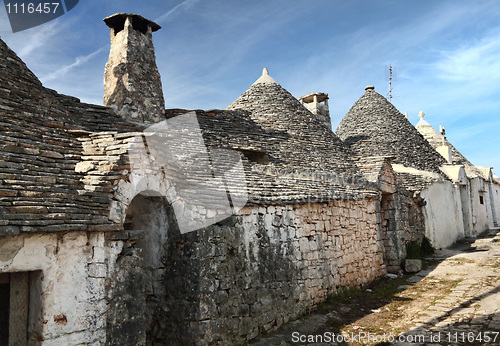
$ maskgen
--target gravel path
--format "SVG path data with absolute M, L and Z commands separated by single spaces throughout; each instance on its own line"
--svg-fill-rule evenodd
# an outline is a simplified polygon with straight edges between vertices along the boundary
M 356 321 L 346 320 L 340 329 L 328 331 L 332 320 L 339 317 L 335 311 L 312 314 L 300 320 L 288 323 L 273 334 L 255 341 L 252 345 L 396 345 L 500 345 L 500 228 L 491 230 L 483 237 L 469 243 L 465 242 L 448 249 L 439 251 L 430 259 L 438 263 L 409 278 L 392 302 L 376 309 Z M 338 331 L 351 338 L 344 338 L 344 342 L 334 342 L 330 340 L 333 336 L 339 337 Z

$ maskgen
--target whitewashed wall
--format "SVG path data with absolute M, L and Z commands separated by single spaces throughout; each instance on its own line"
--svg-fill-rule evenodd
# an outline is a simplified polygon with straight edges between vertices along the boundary
M 484 192 L 486 190 L 484 180 L 478 177 L 470 180 L 471 190 L 471 203 L 473 219 L 474 235 L 475 236 L 489 229 L 489 224 L 487 207 L 488 203 L 489 195 Z M 483 204 L 480 203 L 480 195 L 483 195 Z
M 493 195 L 494 205 L 495 211 L 496 209 L 497 224 L 500 225 L 500 184 L 497 184 L 496 182 L 492 184 Z
M 98 344 L 106 338 L 105 325 L 106 319 L 105 280 L 108 270 L 107 262 L 115 263 L 106 259 L 108 255 L 115 257 L 121 251 L 121 247 L 113 248 L 105 248 L 104 233 L 71 232 L 64 234 L 25 234 L 14 237 L 5 237 L 0 240 L 0 273 L 25 272 L 41 271 L 41 295 L 38 302 L 29 305 L 40 309 L 38 323 L 38 342 L 43 341 L 43 345 L 61 345 Z
M 435 182 L 422 192 L 421 195 L 427 203 L 424 208 L 426 235 L 431 241 L 434 247 L 438 249 L 448 247 L 458 240 L 464 238 L 464 229 L 459 188 L 449 181 Z

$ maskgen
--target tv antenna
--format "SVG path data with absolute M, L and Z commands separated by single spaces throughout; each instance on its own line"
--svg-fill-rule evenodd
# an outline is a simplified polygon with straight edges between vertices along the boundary
M 393 65 L 391 64 L 387 67 L 386 68 L 386 78 L 388 79 L 389 83 L 388 98 L 391 103 L 392 103 L 392 99 L 393 97 L 392 92 L 393 90 L 392 85 L 392 81 L 395 79 L 396 75 L 395 67 L 391 66 Z

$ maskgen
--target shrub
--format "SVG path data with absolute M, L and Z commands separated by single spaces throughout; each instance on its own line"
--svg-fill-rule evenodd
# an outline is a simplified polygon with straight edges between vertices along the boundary
M 424 237 L 420 244 L 418 241 L 411 241 L 407 242 L 406 246 L 407 254 L 406 259 L 422 259 L 423 257 L 431 255 L 435 253 L 435 250 L 430 241 L 427 237 Z

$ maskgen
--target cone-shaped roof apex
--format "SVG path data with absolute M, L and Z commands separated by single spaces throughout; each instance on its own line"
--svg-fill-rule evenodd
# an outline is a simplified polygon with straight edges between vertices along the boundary
M 342 120 L 335 132 L 351 149 L 357 156 L 366 157 L 379 155 L 394 156 L 393 163 L 401 164 L 405 166 L 422 170 L 440 173 L 439 167 L 445 163 L 444 159 L 423 137 L 404 115 L 399 112 L 385 97 L 374 91 L 374 88 L 370 87 L 365 92 L 355 103 Z
M 441 134 L 437 131 L 425 120 L 424 119 L 425 114 L 421 111 L 420 111 L 418 115 L 420 118 L 419 122 L 415 125 L 416 128 L 427 140 L 429 136 L 430 137 L 440 140 L 441 140 Z
M 262 76 L 253 83 L 253 85 L 261 83 L 268 84 L 279 84 L 270 76 L 267 68 L 263 68 Z
M 419 115 L 421 119 L 415 127 L 424 138 L 430 143 L 432 147 L 437 148 L 443 145 L 443 141 L 442 136 L 433 126 L 423 119 L 425 115 L 420 111 Z M 452 162 L 455 164 L 460 164 L 464 165 L 467 176 L 472 177 L 481 176 L 481 173 L 477 167 L 475 166 L 462 154 L 446 139 L 444 140 L 445 145 L 449 146 L 452 154 Z
M 281 158 L 299 167 L 304 166 L 314 169 L 347 173 L 356 173 L 358 169 L 348 155 L 345 146 L 337 136 L 308 110 L 292 95 L 273 79 L 269 75 L 267 69 L 264 69 L 262 76 L 246 91 L 227 108 L 247 110 L 251 119 L 265 129 L 283 132 L 289 138 L 281 144 L 280 153 Z M 316 155 L 309 155 L 312 151 Z

